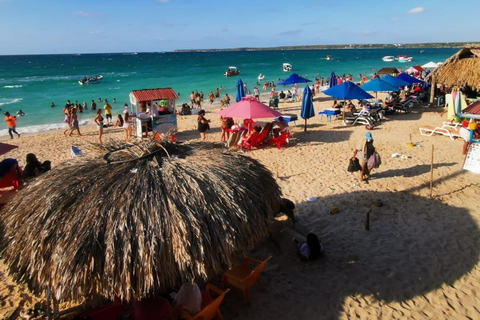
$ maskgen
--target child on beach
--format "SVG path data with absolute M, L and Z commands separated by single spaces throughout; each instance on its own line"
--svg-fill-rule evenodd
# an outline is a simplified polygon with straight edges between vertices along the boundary
M 311 261 L 318 259 L 320 257 L 324 250 L 323 246 L 317 236 L 313 233 L 309 233 L 306 238 L 306 242 L 301 243 L 295 238 L 293 238 L 293 241 L 298 248 L 300 257 L 302 260 Z
M 13 134 L 11 133 L 14 133 L 18 135 L 18 138 L 20 138 L 20 134 L 16 131 L 16 117 L 12 116 L 11 116 L 9 112 L 6 112 L 4 113 L 5 117 L 5 121 L 7 124 L 8 130 L 9 136 L 10 134 L 11 139 L 13 139 Z

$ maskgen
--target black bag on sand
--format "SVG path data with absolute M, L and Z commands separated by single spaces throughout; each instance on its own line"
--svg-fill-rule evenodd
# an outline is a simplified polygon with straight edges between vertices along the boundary
M 361 170 L 362 168 L 359 162 L 358 158 L 354 158 L 349 160 L 349 164 L 347 168 L 347 171 L 350 172 L 356 172 Z

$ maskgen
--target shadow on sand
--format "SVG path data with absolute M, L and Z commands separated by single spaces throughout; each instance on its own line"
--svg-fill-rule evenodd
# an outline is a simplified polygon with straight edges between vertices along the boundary
M 453 286 L 455 281 L 471 271 L 478 261 L 480 243 L 478 227 L 467 210 L 446 205 L 442 202 L 404 193 L 359 191 L 348 194 L 328 196 L 317 201 L 297 204 L 297 231 L 302 224 L 315 226 L 314 232 L 321 238 L 326 250 L 326 256 L 315 262 L 301 262 L 292 251 L 292 237 L 286 237 L 273 241 L 267 240 L 254 251 L 251 256 L 262 258 L 274 255 L 261 277 L 266 291 L 262 293 L 256 287 L 251 290 L 252 307 L 246 307 L 240 294 L 234 290 L 226 298 L 222 307 L 225 317 L 231 319 L 334 319 L 355 317 L 343 303 L 347 296 L 369 296 L 370 300 L 383 304 L 391 302 L 403 302 L 416 296 L 425 294 L 445 284 Z M 291 227 L 290 221 L 276 221 L 272 233 L 279 228 Z M 366 211 L 370 211 L 370 231 L 363 230 Z M 341 211 L 333 216 L 328 213 L 335 205 Z M 382 199 L 383 207 L 374 206 L 375 199 Z M 405 210 L 405 203 L 416 203 L 409 210 Z M 367 306 L 368 300 L 360 299 L 360 305 Z

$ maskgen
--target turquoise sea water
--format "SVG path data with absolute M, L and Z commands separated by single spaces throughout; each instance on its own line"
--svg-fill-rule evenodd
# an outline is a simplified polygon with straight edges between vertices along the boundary
M 407 68 L 413 65 L 421 65 L 431 61 L 437 62 L 443 61 L 456 52 L 459 48 L 417 48 L 413 49 L 398 48 L 394 49 L 345 49 L 276 51 L 193 53 L 172 53 L 105 54 L 0 56 L 0 109 L 14 114 L 20 109 L 27 114 L 17 119 L 18 132 L 36 132 L 63 127 L 63 115 L 62 108 L 67 100 L 81 102 L 86 101 L 89 107 L 91 99 L 97 102 L 98 98 L 107 98 L 110 102 L 115 98 L 117 102 L 112 105 L 114 111 L 120 112 L 124 103 L 128 103 L 128 95 L 131 90 L 164 87 L 172 87 L 180 96 L 177 103 L 187 102 L 190 92 L 195 90 L 202 91 L 205 95 L 221 86 L 225 89 L 221 94 L 228 93 L 233 96 L 238 77 L 224 77 L 223 73 L 228 66 L 236 66 L 241 72 L 240 77 L 251 90 L 256 83 L 259 73 L 265 74 L 265 80 L 277 82 L 290 74 L 282 71 L 282 63 L 287 62 L 293 65 L 292 71 L 313 80 L 317 76 L 327 78 L 333 70 L 338 75 L 352 73 L 354 81 L 358 81 L 359 73 L 371 75 L 379 68 L 389 66 Z M 402 54 L 414 57 L 412 63 L 382 62 L 382 57 L 388 55 L 396 56 Z M 85 76 L 99 75 L 103 75 L 103 80 L 95 84 L 80 86 L 77 81 Z M 80 115 L 80 122 L 84 123 L 93 119 L 93 112 L 89 110 Z M 2 121 L 0 125 L 0 135 L 6 135 L 6 124 Z M 325 60 L 326 55 L 331 55 L 332 61 Z M 56 106 L 50 107 L 52 101 Z

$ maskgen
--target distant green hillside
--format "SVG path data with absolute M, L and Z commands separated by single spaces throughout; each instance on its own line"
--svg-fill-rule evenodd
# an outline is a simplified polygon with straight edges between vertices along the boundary
M 403 48 L 440 48 L 445 47 L 449 48 L 456 47 L 461 47 L 467 44 L 472 44 L 469 42 L 448 42 L 444 43 L 426 43 L 404 44 L 361 44 L 339 45 L 316 45 L 294 46 L 269 47 L 257 48 L 251 48 L 247 47 L 241 48 L 212 49 L 189 49 L 175 50 L 175 52 L 216 52 L 239 51 L 263 51 L 286 50 L 313 50 L 336 49 L 361 49 L 392 48 L 400 47 Z

